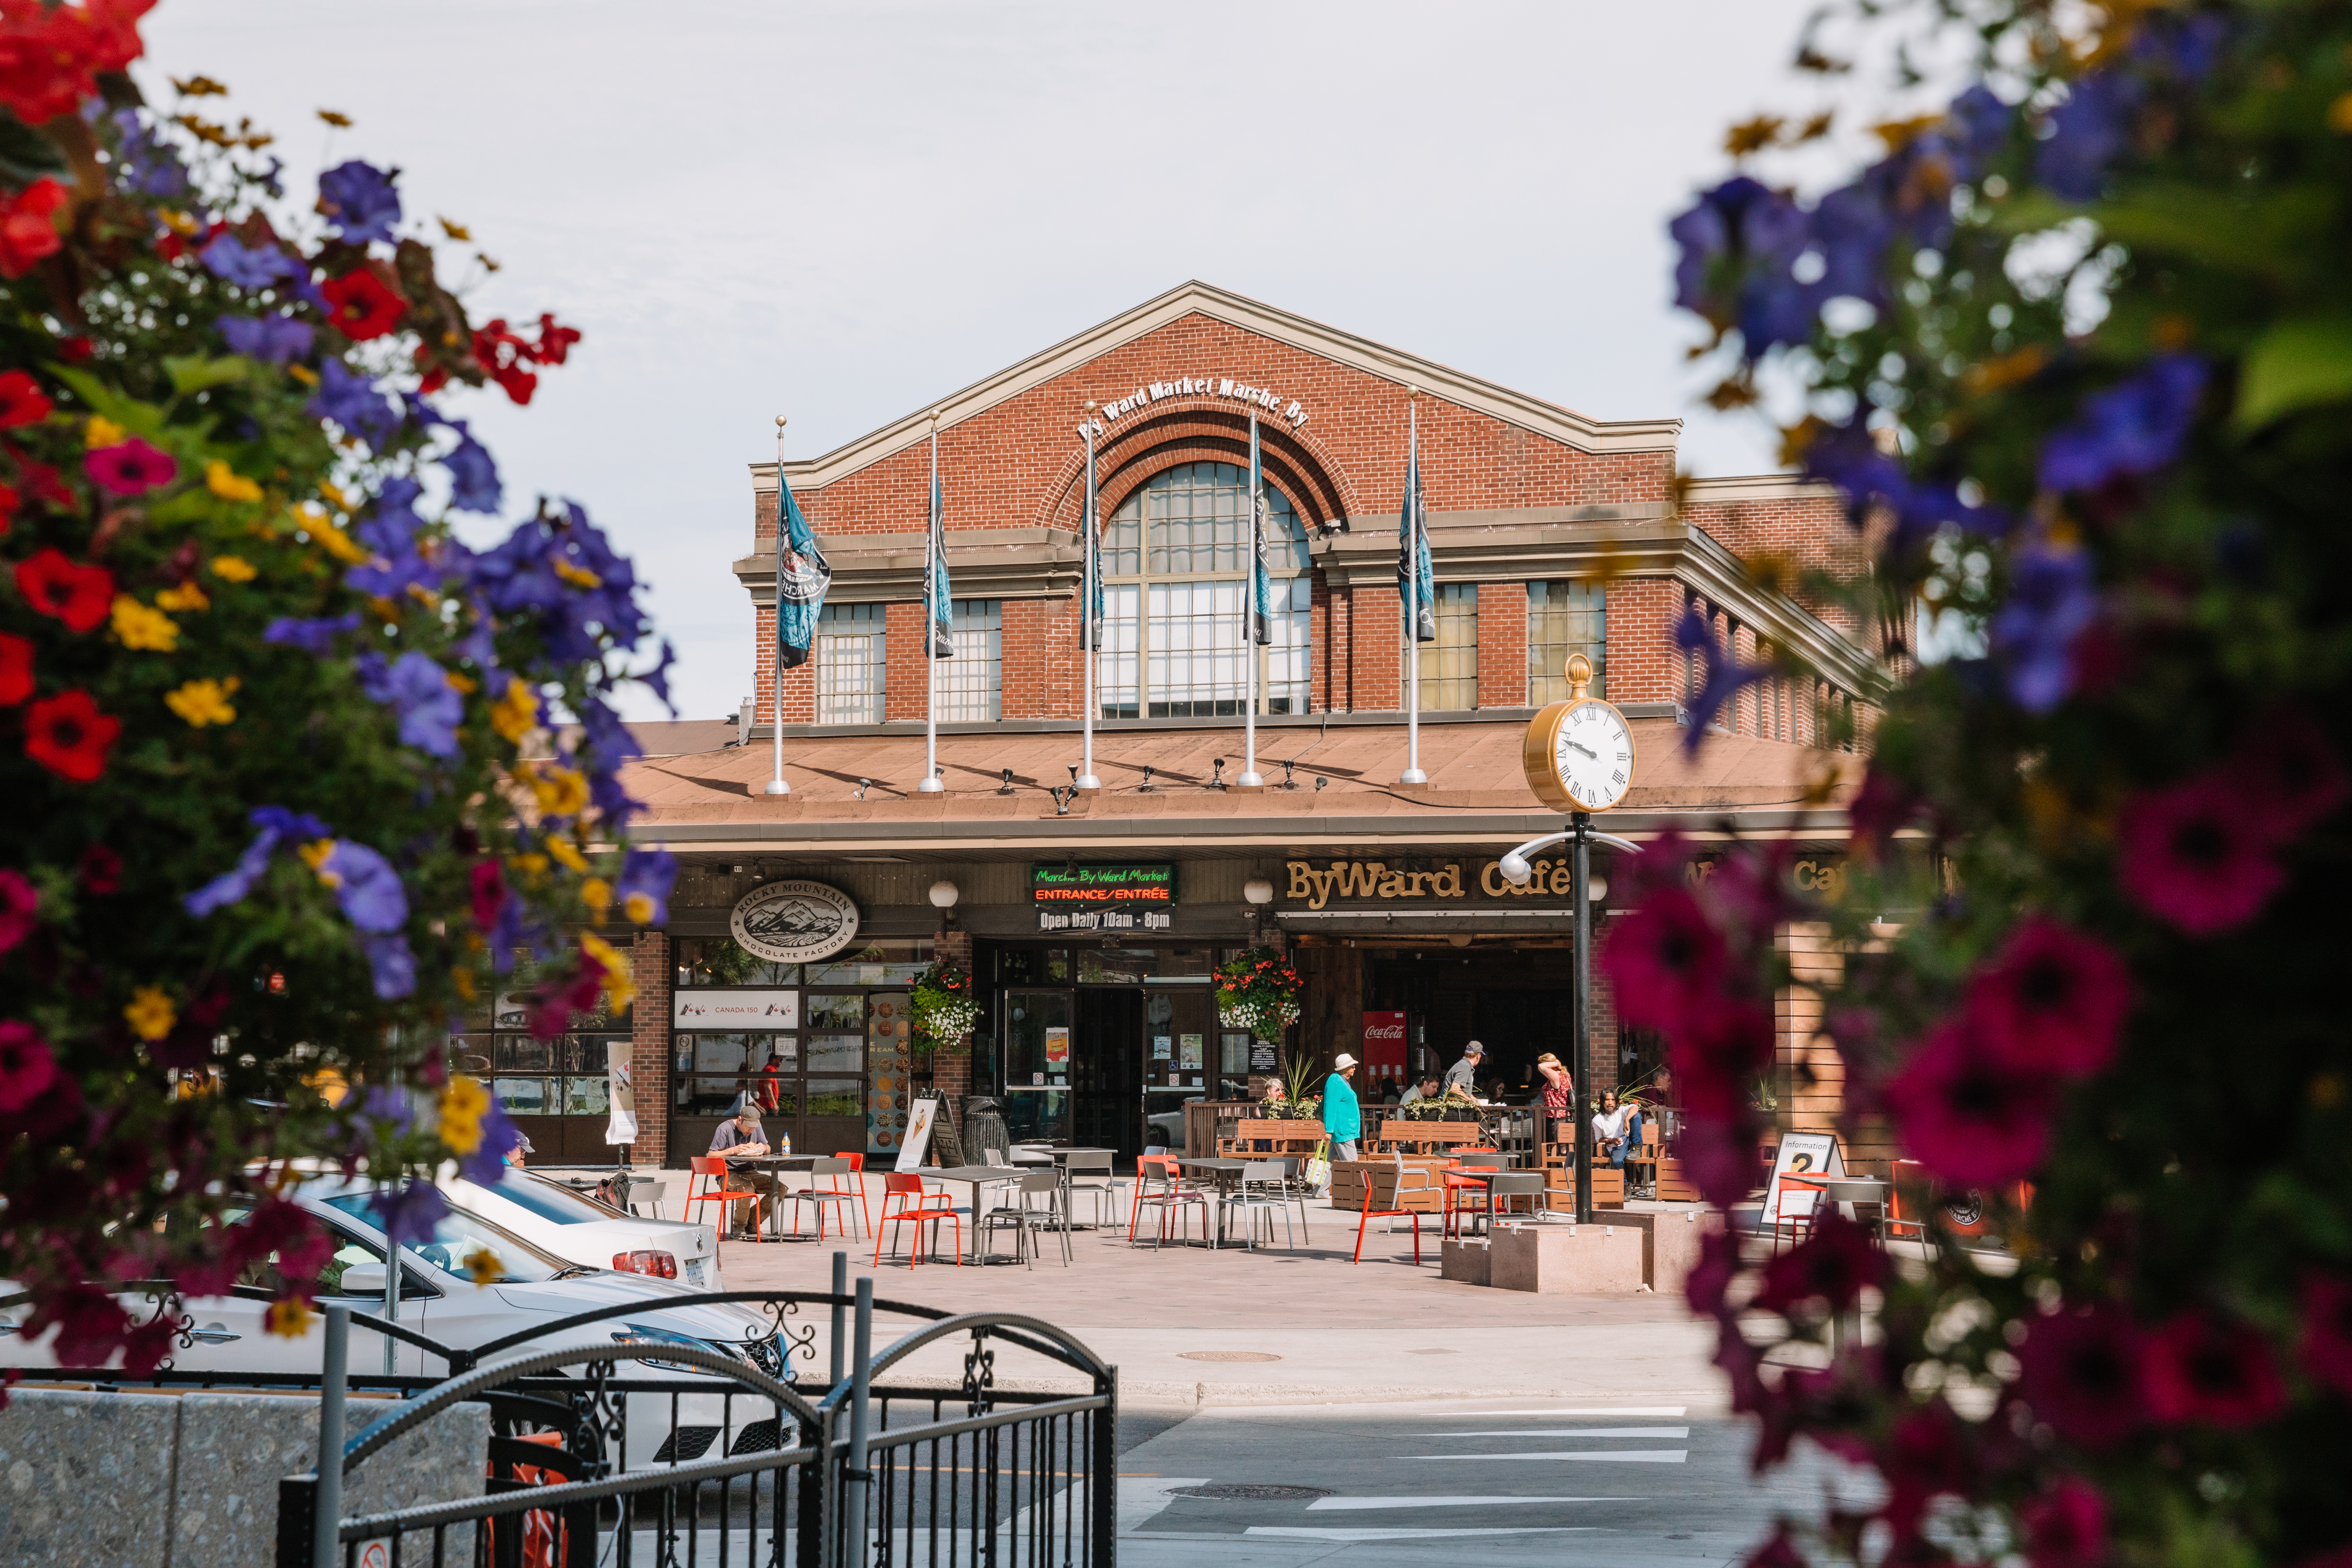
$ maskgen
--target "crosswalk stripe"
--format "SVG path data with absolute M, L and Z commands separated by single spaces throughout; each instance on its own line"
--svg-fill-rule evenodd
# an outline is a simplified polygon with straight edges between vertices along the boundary
M 1250 1526 L 1243 1532 L 1248 1537 L 1340 1542 L 1368 1542 L 1517 1535 L 1538 1533 L 1563 1533 L 1599 1527 L 1518 1527 L 1428 1529 L 1331 1528 Z
M 1486 1495 L 1425 1495 L 1382 1497 L 1333 1497 L 1318 1499 L 1307 1504 L 1308 1510 L 1361 1510 L 1528 1504 L 1568 1504 L 1650 1500 L 1634 1497 L 1502 1496 Z
M 1687 1414 L 1687 1406 L 1664 1406 L 1605 1408 L 1592 1407 L 1507 1410 L 1474 1410 L 1424 1413 L 1427 1418 L 1496 1418 L 1538 1416 L 1559 1418 L 1615 1417 L 1622 1418 L 1682 1416 Z
M 1497 1454 L 1450 1454 L 1402 1457 L 1412 1462 L 1456 1460 L 1489 1463 L 1545 1460 L 1674 1464 L 1686 1463 L 1687 1449 L 1652 1449 L 1637 1450 L 1547 1451 Z
M 1486 1436 L 1622 1438 L 1649 1436 L 1687 1439 L 1688 1426 L 1643 1426 L 1639 1427 L 1606 1427 L 1533 1430 L 1513 1429 L 1416 1433 L 1403 1434 L 1409 1436 L 1452 1437 Z

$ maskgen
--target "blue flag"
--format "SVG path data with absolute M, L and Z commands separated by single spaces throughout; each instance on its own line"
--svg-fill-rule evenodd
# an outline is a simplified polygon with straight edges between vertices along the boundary
M 1418 467 L 1416 438 L 1409 455 L 1401 521 L 1398 577 L 1401 598 L 1410 590 L 1414 603 L 1414 640 L 1432 643 L 1436 637 L 1433 601 L 1433 568 L 1426 536 L 1426 517 Z
M 1106 599 L 1100 557 L 1099 524 L 1095 474 L 1095 439 L 1100 428 L 1090 421 L 1082 429 L 1087 439 L 1087 486 L 1082 510 L 1081 542 L 1082 567 L 1080 651 L 1087 652 L 1099 651 L 1102 646 Z
M 813 644 L 814 632 L 831 578 L 831 570 L 779 467 L 779 526 L 777 531 L 776 590 L 779 668 L 791 669 L 807 662 Z
M 1264 486 L 1257 421 L 1254 411 L 1251 417 L 1251 465 L 1250 475 L 1252 566 L 1249 616 L 1249 638 L 1258 646 L 1271 643 L 1270 580 L 1265 559 L 1267 508 Z
M 951 636 L 952 603 L 945 549 L 943 500 L 936 462 L 936 443 L 934 447 L 929 552 L 930 557 L 929 579 L 925 587 L 929 607 L 930 655 L 933 659 L 952 659 L 955 650 Z

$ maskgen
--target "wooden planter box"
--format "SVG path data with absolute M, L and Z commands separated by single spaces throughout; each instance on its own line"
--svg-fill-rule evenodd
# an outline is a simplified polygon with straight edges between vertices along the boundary
M 1663 1156 L 1659 1159 L 1656 1194 L 1661 1201 L 1697 1202 L 1702 1195 L 1696 1186 L 1685 1176 L 1678 1160 Z
M 1218 1154 L 1270 1153 L 1279 1155 L 1311 1155 L 1316 1146 L 1329 1136 L 1320 1121 L 1288 1121 L 1243 1120 L 1232 1122 L 1230 1134 L 1218 1137 Z
M 1370 1141 L 1374 1148 L 1383 1151 L 1391 1148 L 1431 1151 L 1479 1144 L 1481 1136 L 1479 1121 L 1423 1121 L 1389 1118 L 1379 1122 Z
M 1408 1185 L 1402 1205 L 1394 1201 L 1396 1162 L 1388 1159 L 1333 1162 L 1330 1197 L 1333 1209 L 1362 1213 L 1369 1184 L 1376 1208 L 1402 1207 L 1423 1213 L 1441 1214 L 1444 1206 L 1444 1185 L 1439 1173 L 1447 1163 L 1444 1159 L 1406 1156 L 1403 1163 L 1406 1171 L 1423 1170 L 1431 1173 L 1427 1190 Z

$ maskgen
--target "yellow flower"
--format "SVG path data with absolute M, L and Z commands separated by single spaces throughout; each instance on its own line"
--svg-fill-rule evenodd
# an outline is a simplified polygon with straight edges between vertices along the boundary
M 331 482 L 321 480 L 319 489 L 337 509 L 348 512 L 352 510 L 352 503 L 346 492 Z
M 609 942 L 593 933 L 583 932 L 580 940 L 583 952 L 603 971 L 603 987 L 611 1010 L 616 1014 L 629 1005 L 635 991 L 628 961 Z
M 263 500 L 263 490 L 257 483 L 236 474 L 224 460 L 213 459 L 207 461 L 205 469 L 207 489 L 222 500 L 238 502 L 254 502 Z
M 257 569 L 241 558 L 234 555 L 221 555 L 213 559 L 209 567 L 216 576 L 233 583 L 244 583 L 253 581 L 257 574 Z
M 588 868 L 587 861 L 575 847 L 561 837 L 551 837 L 546 842 L 547 850 L 553 859 L 575 874 L 583 874 Z
M 583 773 L 554 763 L 541 763 L 519 773 L 520 781 L 530 788 L 542 815 L 552 816 L 574 816 L 590 804 L 590 789 Z
M 523 853 L 511 857 L 509 863 L 519 871 L 536 878 L 545 872 L 549 863 L 546 855 L 536 853 Z
M 553 570 L 557 575 L 569 584 L 584 590 L 592 590 L 601 586 L 601 580 L 596 574 L 568 562 L 559 560 L 553 563 Z
M 481 1122 L 490 1105 L 489 1097 L 478 1079 L 462 1075 L 453 1078 L 438 1100 L 438 1119 L 441 1140 L 449 1149 L 462 1155 L 471 1153 L 479 1146 L 482 1137 Z
M 2352 134 L 2352 92 L 2347 92 L 2335 99 L 2331 103 L 2326 117 L 2328 128 L 2341 134 Z
M 162 1039 L 170 1033 L 176 1020 L 176 1012 L 173 1003 L 160 986 L 140 986 L 135 989 L 133 1002 L 123 1009 L 124 1016 L 141 1038 L 151 1041 Z
M 461 1000 L 469 1003 L 475 1001 L 478 994 L 474 976 L 470 971 L 463 968 L 452 971 L 452 983 Z
M 88 421 L 86 432 L 86 446 L 93 450 L 120 445 L 127 439 L 127 432 L 121 426 L 101 416 L 93 415 Z
M 500 735 L 510 742 L 518 742 L 536 725 L 539 707 L 537 696 L 527 683 L 519 678 L 510 677 L 504 696 L 491 710 L 492 723 Z
M 299 382 L 306 385 L 315 385 L 319 384 L 319 375 L 305 366 L 296 363 L 288 366 L 288 373 Z
M 271 1302 L 266 1310 L 265 1325 L 270 1334 L 299 1339 L 307 1333 L 314 1315 L 305 1301 L 296 1298 L 281 1298 Z
M 193 727 L 232 723 L 237 716 L 228 699 L 241 684 L 236 677 L 221 679 L 204 679 L 190 680 L 164 697 L 167 707 Z
M 601 926 L 604 921 L 612 902 L 614 890 L 610 883 L 600 878 L 590 878 L 583 884 L 581 891 L 583 900 L 590 908 L 596 924 Z
M 447 682 L 452 688 L 464 694 L 470 694 L 478 689 L 478 683 L 471 679 L 458 672 L 447 671 L 444 674 Z
M 298 855 L 327 886 L 333 887 L 340 884 L 340 875 L 324 869 L 324 862 L 335 848 L 336 839 L 321 838 L 296 847 Z
M 128 595 L 118 595 L 111 605 L 111 624 L 115 637 L 128 648 L 171 652 L 175 647 L 179 627 L 166 615 L 142 604 Z
M 629 894 L 624 904 L 625 913 L 631 921 L 637 924 L 648 923 L 654 917 L 656 910 L 655 901 L 650 895 L 641 891 Z
M 205 610 L 209 605 L 209 600 L 199 586 L 192 581 L 158 593 L 155 605 L 161 609 L 177 612 L 190 612 Z
M 503 1264 L 493 1251 L 484 1248 L 473 1252 L 467 1258 L 466 1266 L 472 1281 L 478 1287 L 487 1286 L 497 1281 L 505 1272 Z
M 330 553 L 350 564 L 364 563 L 372 558 L 369 553 L 340 529 L 322 519 L 306 521 L 305 526 L 310 533 Z

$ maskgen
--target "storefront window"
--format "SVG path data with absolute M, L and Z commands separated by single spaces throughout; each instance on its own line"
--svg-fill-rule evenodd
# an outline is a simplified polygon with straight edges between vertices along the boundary
M 1437 584 L 1435 604 L 1436 642 L 1423 645 L 1419 651 L 1420 706 L 1424 710 L 1460 710 L 1475 709 L 1478 698 L 1477 593 L 1475 584 Z
M 824 605 L 820 613 L 816 638 L 816 721 L 824 724 L 880 723 L 884 718 L 886 653 L 885 606 L 879 604 Z
M 1538 706 L 1568 700 L 1571 690 L 1563 672 L 1569 657 L 1580 653 L 1591 662 L 1594 674 L 1589 695 L 1605 696 L 1606 632 L 1606 592 L 1597 581 L 1534 581 L 1528 587 L 1528 702 Z
M 933 961 L 934 943 L 929 939 L 870 942 L 824 962 L 807 966 L 807 983 L 814 984 L 897 985 L 911 984 Z
M 1000 717 L 1002 680 L 1002 621 L 1000 600 L 955 600 L 951 602 L 951 635 L 955 655 L 936 665 L 938 715 L 942 721 L 994 721 Z
M 1066 983 L 1069 976 L 1069 954 L 1066 949 L 1036 949 L 1005 948 L 997 950 L 995 957 L 995 978 L 1001 984 Z
M 812 994 L 805 998 L 807 1026 L 813 1030 L 856 1030 L 862 1037 L 865 1020 L 866 998 L 860 994 Z
M 675 987 L 680 989 L 722 986 L 769 986 L 794 984 L 802 978 L 799 966 L 769 963 L 744 950 L 729 937 L 712 938 L 681 938 L 677 940 Z
M 1156 955 L 1153 950 L 1117 949 L 1080 949 L 1077 952 L 1077 978 L 1080 984 L 1140 984 L 1153 973 Z
M 1152 479 L 1126 500 L 1105 524 L 1102 554 L 1106 588 L 1101 716 L 1107 718 L 1239 716 L 1249 699 L 1249 658 L 1262 656 L 1241 637 L 1250 563 L 1248 481 L 1244 469 L 1228 463 L 1197 462 L 1177 466 Z M 1263 651 L 1264 713 L 1307 712 L 1311 587 L 1305 532 L 1289 500 L 1269 483 L 1265 558 L 1272 584 L 1269 607 L 1273 645 Z

